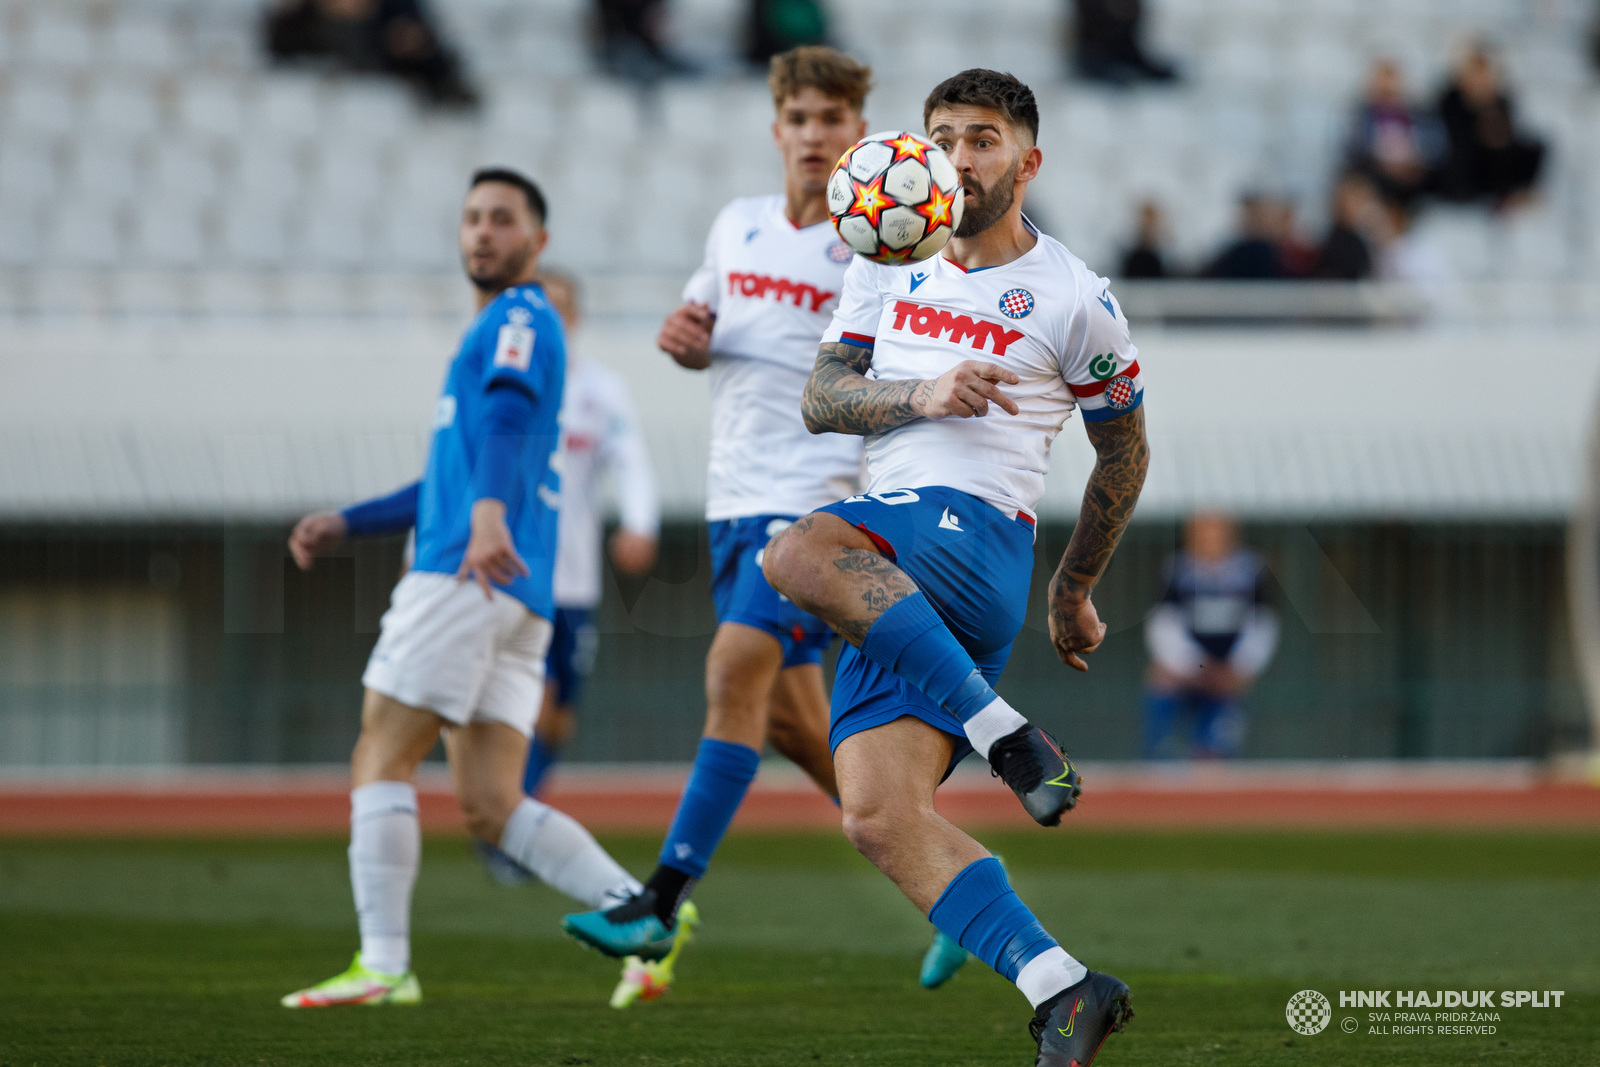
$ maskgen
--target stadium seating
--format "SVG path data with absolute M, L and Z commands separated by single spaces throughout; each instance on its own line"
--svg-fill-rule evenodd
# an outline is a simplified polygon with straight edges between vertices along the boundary
M 497 160 L 529 168 L 548 186 L 554 206 L 552 257 L 590 274 L 680 273 L 694 266 L 706 224 L 727 197 L 775 188 L 777 161 L 762 147 L 770 115 L 764 89 L 734 58 L 743 5 L 733 0 L 678 0 L 671 7 L 679 48 L 707 70 L 705 79 L 668 83 L 650 95 L 596 76 L 587 57 L 585 0 L 438 0 L 434 5 L 485 91 L 486 106 L 473 117 L 422 111 L 399 83 L 267 68 L 256 45 L 259 0 L 12 0 L 0 7 L 0 265 L 38 269 L 447 272 L 455 268 L 450 221 L 467 170 Z M 1030 199 L 1042 223 L 1103 271 L 1111 267 L 1138 198 L 1154 194 L 1167 204 L 1179 258 L 1195 262 L 1230 232 L 1237 193 L 1252 185 L 1293 194 L 1308 229 L 1318 228 L 1349 102 L 1372 55 L 1396 55 L 1418 88 L 1433 87 L 1461 39 L 1478 32 L 1502 43 L 1527 122 L 1555 146 L 1541 204 L 1508 222 L 1469 211 L 1433 212 L 1423 230 L 1464 279 L 1593 279 L 1599 273 L 1600 95 L 1575 43 L 1589 6 L 1569 0 L 1530 4 L 1509 0 L 1164 0 L 1150 5 L 1154 50 L 1176 58 L 1188 76 L 1180 87 L 1120 95 L 1065 80 L 1060 5 L 1052 0 L 929 0 L 887 34 L 884 4 L 834 5 L 837 37 L 877 67 L 879 86 L 868 111 L 874 127 L 916 125 L 925 88 L 956 67 L 979 64 L 1014 70 L 1040 91 L 1048 169 Z

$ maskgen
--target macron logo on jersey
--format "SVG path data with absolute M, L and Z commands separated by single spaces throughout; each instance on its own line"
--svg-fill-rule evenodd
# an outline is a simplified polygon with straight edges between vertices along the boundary
M 765 298 L 771 295 L 779 302 L 790 300 L 797 307 L 805 308 L 809 305 L 809 311 L 819 312 L 824 305 L 836 296 L 836 292 L 819 290 L 811 284 L 792 281 L 759 274 L 730 271 L 728 275 L 728 291 L 730 295 L 740 295 L 753 298 Z
M 1000 324 L 932 307 L 921 306 L 909 301 L 896 301 L 893 329 L 901 331 L 909 327 L 914 334 L 937 337 L 949 332 L 948 343 L 961 344 L 965 339 L 973 349 L 982 349 L 986 342 L 992 342 L 992 354 L 997 357 L 1004 356 L 1009 345 L 1025 336 L 1023 331 L 1009 330 Z

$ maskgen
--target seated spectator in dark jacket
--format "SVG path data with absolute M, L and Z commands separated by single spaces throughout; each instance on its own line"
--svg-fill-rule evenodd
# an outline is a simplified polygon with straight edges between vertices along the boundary
M 1237 280 L 1261 280 L 1285 277 L 1278 241 L 1279 218 L 1272 197 L 1257 193 L 1247 193 L 1240 200 L 1240 233 L 1202 272 L 1206 278 Z
M 1478 44 L 1471 47 L 1456 68 L 1452 80 L 1440 97 L 1438 109 L 1448 136 L 1449 148 L 1441 180 L 1440 195 L 1461 202 L 1487 200 L 1499 207 L 1524 196 L 1537 181 L 1545 155 L 1545 144 L 1516 130 L 1512 100 L 1485 46 Z
M 1077 75 L 1085 79 L 1124 86 L 1143 80 L 1172 81 L 1176 75 L 1171 65 L 1154 59 L 1145 53 L 1139 41 L 1143 14 L 1142 0 L 1075 0 L 1075 46 Z
M 421 0 L 278 0 L 266 14 L 265 29 L 267 51 L 277 62 L 320 57 L 348 70 L 381 72 L 407 79 L 433 103 L 455 106 L 473 106 L 478 95 L 464 80 L 457 57 L 443 42 Z
M 747 61 L 765 70 L 773 56 L 801 46 L 827 44 L 829 36 L 826 12 L 817 0 L 750 0 L 747 17 L 745 54 Z
M 1382 58 L 1373 64 L 1362 101 L 1358 104 L 1346 149 L 1346 167 L 1367 177 L 1383 197 L 1408 206 L 1430 187 L 1443 147 L 1443 137 L 1435 120 L 1409 104 L 1401 71 L 1393 61 Z
M 665 26 L 666 0 L 596 0 L 600 35 L 600 59 L 605 70 L 614 76 L 651 84 L 664 76 L 693 74 L 696 68 L 667 48 Z
M 1169 277 L 1170 273 L 1162 249 L 1166 242 L 1166 225 L 1159 202 L 1148 198 L 1140 203 L 1135 244 L 1124 253 L 1121 265 L 1121 277 L 1131 279 L 1159 279 Z
M 1354 281 L 1371 277 L 1375 270 L 1369 234 L 1382 224 L 1382 207 L 1370 182 L 1360 175 L 1350 174 L 1340 181 L 1333 194 L 1332 217 L 1329 230 L 1318 250 L 1315 277 L 1325 280 Z

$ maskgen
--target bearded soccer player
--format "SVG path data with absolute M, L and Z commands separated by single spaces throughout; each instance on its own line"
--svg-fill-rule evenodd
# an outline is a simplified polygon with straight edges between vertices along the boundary
M 1013 891 L 996 857 L 934 811 L 934 790 L 968 751 L 983 755 L 1041 825 L 1056 826 L 1080 793 L 1076 771 L 1055 741 L 992 691 L 1024 619 L 1033 557 L 1034 511 L 1043 492 L 1051 442 L 1075 408 L 1098 455 L 1070 544 L 1049 584 L 1049 635 L 1061 660 L 1080 671 L 1106 633 L 1090 598 L 1133 511 L 1147 468 L 1142 378 L 1125 320 L 1103 279 L 1022 216 L 1023 193 L 1042 165 L 1033 93 L 1010 75 L 971 69 L 936 86 L 924 104 L 925 127 L 962 175 L 965 214 L 946 250 L 929 261 L 896 267 L 855 260 L 804 395 L 805 422 L 813 431 L 864 435 L 871 490 L 800 519 L 767 548 L 764 571 L 774 588 L 831 623 L 846 639 L 833 691 L 831 733 L 847 836 L 950 938 L 1017 984 L 1033 1006 L 1039 1067 L 1087 1067 L 1106 1038 L 1132 1018 L 1129 988 L 1117 978 L 1089 970 L 1055 942 Z
M 523 794 L 521 785 L 528 744 L 544 691 L 544 662 L 552 631 L 552 574 L 556 551 L 559 480 L 555 465 L 566 360 L 563 326 L 536 280 L 539 256 L 547 241 L 545 200 L 535 184 L 516 172 L 490 169 L 475 173 L 464 206 L 458 237 L 467 273 L 477 291 L 477 313 L 446 373 L 424 476 L 388 497 L 304 518 L 288 544 L 301 569 L 348 538 L 416 528 L 415 561 L 396 587 L 366 671 L 361 731 L 352 758 L 350 869 L 362 945 L 348 971 L 282 998 L 286 1007 L 417 1003 L 422 995 L 410 961 L 409 908 L 421 856 L 417 800 L 412 781 L 417 766 L 443 734 L 457 798 L 471 834 L 496 846 L 553 887 L 593 907 L 629 899 L 641 886 L 573 819 Z
M 827 625 L 773 591 L 760 571 L 768 540 L 800 516 L 856 491 L 861 464 L 861 442 L 854 436 L 808 433 L 800 414 L 801 396 L 852 255 L 833 230 L 826 203 L 826 184 L 839 157 L 864 134 L 863 104 L 870 85 L 871 69 L 828 47 L 802 47 L 774 57 L 768 78 L 777 112 L 772 134 L 785 162 L 785 194 L 734 200 L 718 215 L 706 244 L 705 262 L 684 288 L 684 303 L 664 324 L 658 343 L 679 365 L 711 374 L 712 420 L 708 494 L 714 597 L 719 623 L 706 664 L 707 721 L 693 769 L 655 869 L 640 896 L 613 910 L 568 916 L 563 924 L 571 935 L 609 955 L 652 957 L 666 952 L 679 908 L 702 875 L 755 775 L 765 740 L 804 769 L 829 796 L 838 796 L 827 741 L 827 697 L 819 661 L 833 635 Z

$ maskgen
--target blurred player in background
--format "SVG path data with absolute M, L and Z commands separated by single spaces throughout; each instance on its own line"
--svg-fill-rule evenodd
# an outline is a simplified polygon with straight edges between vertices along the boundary
M 570 934 L 612 956 L 659 956 L 669 943 L 678 911 L 701 876 L 753 780 L 766 740 L 806 771 L 829 796 L 838 796 L 827 741 L 827 697 L 820 663 L 833 634 L 827 625 L 771 590 L 760 570 L 768 540 L 802 514 L 855 492 L 861 467 L 861 443 L 851 436 L 808 434 L 800 415 L 800 397 L 852 255 L 830 225 L 825 186 L 839 157 L 866 132 L 863 111 L 871 69 L 828 47 L 801 47 L 772 58 L 769 81 L 777 113 L 772 132 L 785 164 L 784 194 L 735 200 L 720 212 L 708 237 L 704 263 L 684 288 L 685 303 L 665 322 L 657 344 L 679 364 L 692 370 L 710 369 L 713 419 L 708 491 L 714 597 L 719 623 L 706 664 L 707 723 L 692 772 L 654 871 L 641 894 L 616 909 L 568 916 L 564 924 Z
M 573 358 L 571 340 L 581 322 L 577 283 L 565 274 L 543 270 L 538 281 L 564 323 L 570 348 L 562 413 L 561 511 L 553 588 L 555 612 L 550 650 L 546 660 L 544 697 L 524 771 L 523 790 L 530 796 L 538 796 L 545 776 L 575 732 L 577 703 L 595 661 L 599 636 L 591 618 L 602 602 L 602 551 L 608 547 L 613 565 L 625 575 L 648 573 L 656 558 L 660 516 L 656 482 L 626 379 L 599 363 Z M 525 883 L 531 875 L 494 846 L 480 839 L 476 847 L 497 880 L 513 885 Z M 622 520 L 607 544 L 603 536 L 602 481 L 610 475 Z
M 1190 755 L 1211 759 L 1239 755 L 1245 735 L 1245 722 L 1239 702 L 1270 661 L 1277 647 L 1279 625 L 1267 596 L 1265 563 L 1258 554 L 1239 545 L 1237 525 L 1228 517 L 1217 513 L 1198 513 L 1187 522 L 1185 548 L 1167 563 L 1167 586 L 1163 599 L 1146 621 L 1145 634 L 1151 660 L 1144 700 L 1144 756 L 1151 759 Z
M 409 910 L 420 859 L 420 830 L 413 774 L 442 734 L 457 798 L 472 836 L 492 843 L 555 888 L 594 907 L 630 898 L 641 887 L 575 820 L 524 795 L 521 776 L 544 689 L 544 661 L 551 640 L 560 479 L 555 466 L 567 353 L 560 320 L 536 282 L 539 256 L 547 242 L 545 200 L 535 184 L 514 171 L 477 171 L 464 205 L 458 237 L 466 271 L 477 291 L 477 313 L 446 373 L 424 476 L 394 494 L 343 510 L 307 516 L 293 530 L 288 546 L 302 570 L 348 538 L 416 529 L 416 559 L 397 585 L 365 673 L 361 732 L 352 756 L 351 876 L 362 944 L 348 971 L 282 999 L 285 1007 L 418 1003 L 422 995 L 410 963 Z
M 831 730 L 847 835 L 946 935 L 1019 986 L 1036 1011 L 1030 1027 L 1041 1067 L 1088 1067 L 1103 1041 L 1132 1016 L 1128 986 L 1112 976 L 1090 971 L 1057 944 L 1013 891 L 997 858 L 934 810 L 935 789 L 969 751 L 984 757 L 1038 823 L 1056 826 L 1081 792 L 1076 771 L 1055 741 L 992 691 L 1025 617 L 1034 554 L 1035 508 L 1043 493 L 1051 442 L 1076 408 L 1097 455 L 1071 541 L 1049 585 L 1049 633 L 1060 659 L 1081 671 L 1106 634 L 1090 597 L 1130 519 L 1148 468 L 1141 373 L 1125 320 L 1102 278 L 1022 216 L 1022 197 L 1041 166 L 1037 107 L 1031 90 L 1009 74 L 969 69 L 934 88 L 924 104 L 925 127 L 962 176 L 964 217 L 944 251 L 923 263 L 889 266 L 855 260 L 803 397 L 808 428 L 866 436 L 870 491 L 804 516 L 768 547 L 764 570 L 775 588 L 832 623 L 846 639 L 834 684 Z M 983 348 L 994 362 L 969 358 Z

